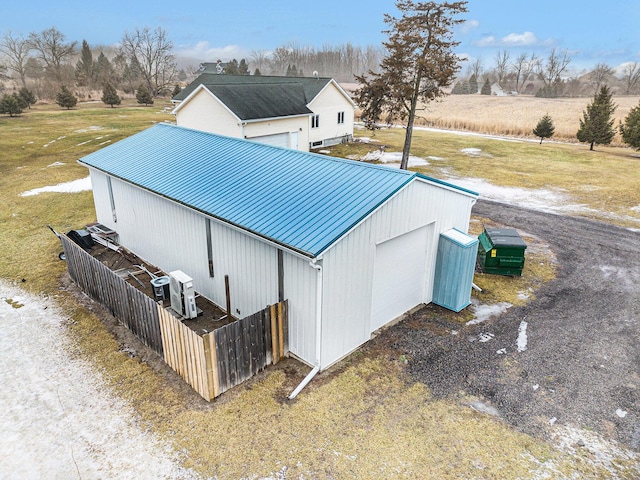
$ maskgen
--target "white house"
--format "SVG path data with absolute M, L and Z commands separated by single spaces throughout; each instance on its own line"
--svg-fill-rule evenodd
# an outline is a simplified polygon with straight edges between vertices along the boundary
M 353 132 L 355 104 L 347 93 L 333 79 L 314 77 L 293 77 L 203 74 L 172 99 L 179 105 L 173 110 L 178 125 L 213 133 L 258 141 L 262 143 L 307 151 L 314 148 L 333 145 L 352 138 Z
M 286 298 L 289 303 L 289 352 L 318 371 L 333 364 L 370 339 L 372 333 L 410 309 L 433 301 L 439 235 L 452 229 L 467 232 L 472 206 L 478 197 L 474 192 L 412 172 L 266 145 L 160 123 L 144 131 L 84 157 L 79 162 L 89 168 L 98 222 L 118 232 L 122 245 L 165 271 L 181 270 L 193 278 L 196 292 L 221 306 L 225 305 L 225 276 L 229 277 L 233 314 L 242 318 Z

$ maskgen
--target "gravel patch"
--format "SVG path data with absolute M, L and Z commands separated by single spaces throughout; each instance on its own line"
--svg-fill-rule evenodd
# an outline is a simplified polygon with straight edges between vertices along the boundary
M 461 326 L 434 315 L 438 307 L 429 306 L 413 315 L 411 322 L 400 322 L 391 335 L 394 346 L 408 355 L 410 372 L 414 379 L 426 383 L 437 397 L 471 396 L 494 410 L 501 418 L 522 431 L 548 439 L 560 428 L 587 429 L 635 450 L 640 450 L 640 239 L 639 233 L 606 224 L 531 210 L 488 201 L 480 201 L 474 208 L 474 214 L 530 232 L 543 240 L 556 255 L 559 263 L 558 276 L 536 293 L 536 299 L 521 307 L 503 308 L 483 320 Z M 424 328 L 411 328 L 421 321 Z

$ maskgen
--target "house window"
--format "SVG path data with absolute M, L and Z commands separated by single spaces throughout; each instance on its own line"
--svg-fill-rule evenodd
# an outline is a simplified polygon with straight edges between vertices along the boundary
M 343 111 L 339 112 L 338 113 L 338 119 L 337 123 L 339 124 L 343 124 L 344 122 L 344 116 L 345 112 Z
M 319 126 L 319 115 L 313 115 L 311 118 L 311 128 L 318 128 Z

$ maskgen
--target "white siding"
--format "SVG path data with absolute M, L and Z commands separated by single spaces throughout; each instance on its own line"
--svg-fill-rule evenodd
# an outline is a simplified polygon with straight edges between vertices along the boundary
M 289 351 L 310 365 L 316 366 L 316 288 L 317 274 L 315 269 L 310 266 L 308 260 L 284 251 L 283 259 L 284 267 L 284 297 L 289 300 Z
M 437 238 L 440 233 L 454 227 L 464 232 L 468 230 L 469 217 L 474 200 L 468 196 L 441 186 L 433 186 L 420 181 L 413 181 L 343 238 L 323 255 L 325 281 L 323 303 L 322 369 L 326 368 L 369 340 L 371 331 L 371 313 L 375 252 L 376 245 L 390 239 L 433 223 L 432 236 Z M 436 248 L 430 248 L 427 254 L 427 267 L 424 303 L 431 302 L 436 255 Z M 432 238 L 431 246 L 436 245 Z
M 242 138 L 242 128 L 237 117 L 230 112 L 224 105 L 207 90 L 203 88 L 197 93 L 187 102 L 178 109 L 176 115 L 176 123 L 180 126 L 231 137 Z
M 229 275 L 232 312 L 235 316 L 246 316 L 277 302 L 277 249 L 269 244 L 248 236 L 217 221 L 211 220 L 214 278 L 209 277 L 206 229 L 206 216 L 129 184 L 113 179 L 112 186 L 116 203 L 117 223 L 113 223 L 108 196 L 106 190 L 94 196 L 98 221 L 118 232 L 122 244 L 136 254 L 164 271 L 181 270 L 193 278 L 195 287 L 198 292 L 220 306 L 225 308 L 226 300 L 224 277 Z M 104 175 L 96 173 L 95 180 L 104 180 Z M 97 185 L 107 182 L 96 181 Z
M 309 120 L 309 142 L 312 143 L 329 139 L 342 137 L 346 135 L 353 135 L 354 121 L 354 106 L 340 91 L 333 83 L 330 83 L 310 102 L 309 107 L 315 114 L 319 115 L 319 128 L 311 128 L 311 120 Z M 338 124 L 338 112 L 344 112 L 344 123 Z

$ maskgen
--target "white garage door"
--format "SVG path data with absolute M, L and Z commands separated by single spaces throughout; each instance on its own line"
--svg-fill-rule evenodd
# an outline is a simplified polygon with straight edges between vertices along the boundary
M 260 136 L 248 138 L 248 140 L 254 141 L 274 146 L 289 148 L 289 138 L 290 134 L 288 132 L 286 133 L 274 134 L 270 135 Z
M 386 241 L 376 246 L 372 297 L 372 306 L 371 331 L 372 332 L 416 306 L 425 302 L 425 288 L 427 284 L 427 274 L 431 269 L 427 262 L 428 254 L 431 248 L 433 234 L 433 224 L 421 228 Z

